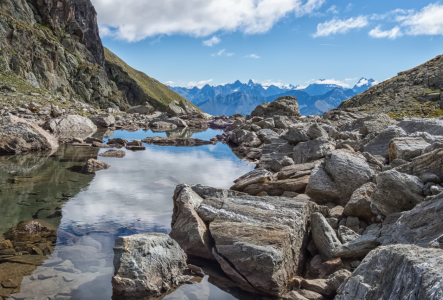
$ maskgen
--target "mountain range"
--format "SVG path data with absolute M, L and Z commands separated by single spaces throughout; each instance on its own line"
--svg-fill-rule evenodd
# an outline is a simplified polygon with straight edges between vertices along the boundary
M 247 83 L 243 83 L 238 80 L 231 84 L 227 84 L 215 86 L 206 85 L 201 88 L 195 87 L 189 88 L 168 86 L 173 90 L 200 108 L 206 113 L 213 115 L 232 115 L 236 113 L 245 114 L 250 114 L 253 109 L 259 104 L 272 101 L 282 96 L 290 96 L 297 97 L 301 112 L 304 115 L 320 114 L 338 106 L 343 101 L 349 99 L 375 85 L 376 81 L 372 79 L 361 78 L 357 84 L 351 89 L 345 88 L 339 85 L 333 84 L 329 84 L 324 80 L 320 80 L 306 87 L 295 86 L 291 85 L 287 86 L 279 87 L 275 85 L 265 86 L 252 80 Z

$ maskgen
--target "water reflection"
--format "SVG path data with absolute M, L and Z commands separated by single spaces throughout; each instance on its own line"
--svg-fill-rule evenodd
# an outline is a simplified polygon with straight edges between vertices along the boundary
M 100 157 L 99 159 L 111 165 L 110 169 L 91 175 L 82 174 L 75 171 L 78 166 L 108 149 L 86 148 L 77 148 L 70 146 L 62 146 L 53 154 L 34 154 L 24 157 L 0 157 L 0 165 L 3 171 L 0 177 L 0 214 L 0 229 L 2 233 L 24 221 L 38 219 L 57 230 L 57 243 L 47 260 L 29 263 L 29 268 L 20 273 L 17 287 L 8 291 L 14 293 L 11 299 L 26 299 L 35 297 L 45 299 L 112 299 L 111 278 L 113 274 L 113 244 L 117 236 L 148 232 L 160 232 L 169 233 L 173 205 L 171 199 L 176 185 L 182 183 L 199 183 L 227 189 L 237 177 L 253 169 L 244 161 L 240 161 L 226 145 L 218 144 L 196 147 L 165 147 L 146 145 L 147 151 L 137 152 L 127 151 L 125 158 L 110 158 Z M 236 289 L 228 279 L 213 275 L 196 285 L 182 286 L 164 299 L 234 299 L 232 295 L 224 292 L 223 288 Z M 193 137 L 203 139 L 210 139 L 220 132 L 211 130 L 205 132 L 180 130 L 166 133 L 139 130 L 135 132 L 117 131 L 112 133 L 112 138 L 141 139 L 151 136 Z M 11 269 L 9 262 L 0 256 L 0 280 L 6 280 Z M 209 282 L 228 282 L 219 289 Z M 98 133 L 96 137 L 111 137 L 110 133 Z

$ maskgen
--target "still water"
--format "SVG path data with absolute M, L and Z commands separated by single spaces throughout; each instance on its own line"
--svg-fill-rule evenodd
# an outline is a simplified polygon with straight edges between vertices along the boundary
M 98 157 L 98 154 L 110 149 L 84 148 L 61 146 L 55 153 L 37 153 L 19 156 L 0 156 L 0 242 L 22 221 L 35 220 L 55 231 L 58 237 L 55 247 L 46 246 L 46 239 L 32 245 L 22 243 L 24 247 L 32 248 L 39 253 L 12 256 L 0 251 L 0 299 L 112 299 L 113 255 L 112 247 L 117 236 L 151 232 L 169 233 L 173 205 L 172 198 L 175 187 L 181 183 L 198 183 L 220 188 L 229 188 L 235 179 L 253 169 L 252 165 L 239 159 L 228 146 L 220 144 L 195 147 L 181 147 L 146 145 L 146 151 L 126 151 L 125 158 L 112 158 Z M 236 299 L 234 289 L 227 283 L 223 282 L 223 276 L 217 277 L 217 271 L 211 276 L 203 278 L 199 284 L 181 286 L 163 299 Z M 200 132 L 185 130 L 164 133 L 140 130 L 136 132 L 119 131 L 103 133 L 96 136 L 106 140 L 110 138 L 143 139 L 149 136 L 191 137 L 208 140 L 221 132 L 210 130 Z M 89 159 L 96 158 L 111 165 L 109 169 L 90 175 L 79 173 L 79 167 Z M 46 250 L 36 250 L 35 246 Z

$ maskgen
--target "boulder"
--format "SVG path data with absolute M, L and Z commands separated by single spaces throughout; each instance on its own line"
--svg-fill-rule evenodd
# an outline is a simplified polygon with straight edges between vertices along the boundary
M 314 280 L 303 279 L 301 285 L 301 287 L 307 290 L 322 294 L 322 295 L 329 296 L 333 294 L 334 290 L 327 284 L 327 280 L 323 279 L 312 279 Z
M 184 117 L 188 118 L 197 117 L 204 118 L 200 110 L 193 106 L 188 102 L 180 101 L 174 101 L 170 103 L 169 102 L 167 109 L 166 108 L 166 113 L 169 118 L 176 117 Z
M 85 117 L 78 115 L 66 115 L 51 120 L 44 124 L 43 128 L 52 132 L 55 136 L 60 137 L 83 136 L 83 135 L 87 136 L 92 134 L 97 131 L 97 126 L 89 119 Z
M 388 159 L 389 153 L 389 145 L 392 139 L 405 136 L 407 135 L 404 130 L 396 126 L 389 126 L 373 139 L 368 143 L 364 147 L 364 152 L 367 152 L 374 156 L 380 155 Z
M 432 135 L 443 135 L 443 121 L 439 118 L 412 118 L 401 121 L 397 126 L 403 129 L 406 133 L 411 134 L 417 132 L 424 132 L 428 133 Z
M 338 229 L 338 237 L 343 244 L 350 242 L 360 237 L 360 235 L 346 226 L 340 225 Z
M 147 115 L 152 114 L 155 110 L 147 101 L 144 105 L 136 106 L 129 108 L 127 111 L 128 114 L 138 114 Z
M 315 213 L 311 215 L 311 222 L 312 236 L 320 254 L 324 261 L 327 261 L 336 257 L 334 253 L 335 248 L 341 246 L 341 243 L 332 227 L 329 224 L 323 215 L 319 213 Z
M 311 140 L 318 138 L 324 138 L 328 139 L 328 134 L 319 124 L 315 123 L 309 127 L 306 133 L 306 134 Z
M 441 224 L 441 216 L 443 212 L 443 194 L 441 194 L 428 201 L 421 203 L 411 210 L 400 214 L 392 215 L 396 217 L 392 221 L 388 218 L 384 221 L 381 232 L 380 241 L 383 245 L 398 244 L 413 244 L 425 248 L 429 247 L 430 243 L 443 235 L 443 227 Z
M 310 197 L 315 200 L 319 203 L 324 204 L 330 202 L 339 202 L 340 198 L 340 195 L 336 184 L 330 176 L 326 172 L 323 165 L 318 165 L 312 170 L 310 179 L 307 185 L 305 193 Z
M 196 212 L 203 199 L 189 187 L 185 186 L 180 192 L 174 195 L 174 205 L 170 235 L 189 256 L 199 257 L 207 259 L 213 259 L 211 241 L 208 228 L 204 221 L 200 218 Z
M 323 203 L 331 201 L 336 203 L 339 199 L 342 203 L 347 203 L 356 189 L 372 180 L 372 171 L 365 159 L 361 154 L 351 152 L 339 149 L 332 152 L 326 155 L 323 169 L 319 167 L 312 172 L 310 181 L 307 186 L 306 193 L 310 197 Z
M 279 98 L 272 102 L 260 104 L 251 112 L 251 116 L 267 117 L 280 116 L 287 116 L 300 117 L 301 115 L 299 109 L 297 98 L 288 96 L 284 96 Z
M 441 299 L 443 296 L 443 286 L 441 283 L 441 275 L 443 272 L 443 250 L 437 249 L 427 249 L 412 245 L 396 245 L 394 246 L 380 247 L 369 254 L 352 274 L 339 288 L 335 300 L 352 300 L 359 299 L 363 300 L 382 299 L 409 299 L 413 300 L 430 299 Z M 380 274 L 383 274 L 383 280 L 381 280 Z
M 301 142 L 306 142 L 310 140 L 309 136 L 307 134 L 305 129 L 298 126 L 293 126 L 288 129 L 288 131 L 281 137 L 286 140 L 291 144 L 296 145 Z
M 258 137 L 263 143 L 267 144 L 271 144 L 274 142 L 272 141 L 279 140 L 280 138 L 280 136 L 274 131 L 270 129 L 262 129 L 256 133 Z M 284 140 L 280 141 L 283 142 L 284 142 Z
M 298 143 L 294 148 L 293 159 L 295 164 L 301 164 L 318 160 L 325 157 L 327 153 L 335 149 L 335 145 L 326 138 L 321 137 L 316 139 L 305 142 Z
M 395 159 L 400 159 L 408 161 L 416 157 L 421 155 L 423 150 L 431 145 L 422 138 L 403 137 L 401 138 L 396 138 L 392 139 L 389 145 L 389 160 L 392 161 Z
M 0 117 L 0 154 L 16 154 L 25 152 L 45 150 L 54 150 L 58 148 L 58 143 L 57 139 L 37 125 L 26 120 L 12 115 L 9 115 Z
M 328 285 L 335 291 L 339 288 L 341 284 L 347 280 L 352 274 L 351 272 L 345 269 L 341 269 L 343 270 L 339 270 L 329 276 L 326 282 L 327 284 Z
M 174 124 L 169 122 L 161 121 L 150 122 L 149 126 L 158 130 L 172 130 L 177 128 L 178 127 Z
M 405 211 L 413 209 L 418 204 L 424 200 L 423 188 L 423 184 L 418 177 L 402 173 L 395 170 L 388 170 L 390 171 L 382 172 L 376 177 L 377 185 L 371 196 L 371 201 L 383 215 L 388 216 L 393 213 Z
M 310 201 L 279 197 L 255 197 L 229 190 L 217 189 L 201 186 L 182 185 L 177 188 L 175 195 L 180 195 L 186 187 L 191 188 L 193 192 L 201 197 L 203 201 L 188 190 L 188 193 L 194 195 L 192 207 L 199 207 L 196 211 L 199 218 L 203 221 L 200 227 L 204 224 L 209 227 L 208 237 L 212 237 L 211 244 L 212 254 L 228 276 L 244 290 L 258 292 L 275 296 L 283 295 L 290 279 L 302 272 L 304 265 L 304 259 L 309 231 L 309 215 L 318 208 Z M 201 237 L 204 230 L 200 230 L 200 235 L 192 234 L 198 230 L 192 230 L 189 236 L 194 238 L 179 238 L 188 242 L 188 247 L 201 248 L 200 257 L 208 255 L 206 246 Z M 176 223 L 181 217 L 181 211 L 185 212 L 191 205 L 186 206 L 179 203 L 175 206 L 173 220 L 173 228 L 177 227 Z M 196 225 L 195 216 L 191 211 L 192 217 L 187 219 Z M 183 236 L 188 234 L 186 230 L 182 230 Z
M 115 296 L 119 296 L 126 299 L 140 297 L 154 297 L 159 296 L 162 292 L 166 292 L 179 283 L 189 280 L 189 276 L 184 276 L 183 273 L 187 268 L 186 255 L 177 242 L 176 242 L 167 235 L 156 233 L 149 233 L 147 234 L 140 234 L 124 237 L 120 237 L 115 240 L 114 251 L 114 266 L 115 272 L 112 281 L 113 292 Z
M 262 144 L 262 143 L 255 132 L 248 131 L 240 129 L 241 130 L 235 130 L 231 132 L 229 136 L 229 140 L 239 146 L 243 145 L 247 145 L 250 147 L 256 147 Z
M 334 249 L 333 253 L 335 257 L 346 258 L 356 258 L 363 257 L 378 246 L 381 244 L 376 238 L 378 237 L 368 234 L 358 237 L 358 238 L 344 244 L 340 245 Z
M 116 121 L 113 115 L 107 114 L 99 114 L 101 115 L 92 116 L 88 118 L 99 128 L 105 128 L 112 127 L 114 126 Z
M 103 170 L 110 168 L 110 165 L 108 164 L 95 159 L 91 159 L 93 158 L 89 159 L 85 165 L 83 165 L 82 170 L 83 173 L 88 173 L 86 174 L 94 173 L 98 171 Z
M 164 121 L 171 123 L 180 128 L 183 128 L 188 126 L 186 122 L 178 117 L 173 117 L 168 119 L 167 119 Z
M 376 185 L 371 182 L 365 184 L 353 192 L 351 198 L 345 207 L 343 213 L 347 216 L 357 217 L 362 219 L 369 223 L 370 223 L 373 217 L 375 216 L 371 209 L 371 196 Z
M 109 150 L 103 153 L 99 154 L 99 156 L 104 157 L 108 157 L 121 158 L 125 157 L 126 153 L 125 151 L 121 150 Z
M 434 174 L 438 176 L 443 176 L 443 149 L 438 149 L 431 152 L 422 155 L 413 159 L 411 163 L 404 164 L 396 168 L 398 171 L 419 177 L 426 173 L 430 173 Z

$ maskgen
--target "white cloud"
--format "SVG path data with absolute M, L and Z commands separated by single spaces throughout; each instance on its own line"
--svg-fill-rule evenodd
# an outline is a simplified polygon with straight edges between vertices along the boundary
M 255 54 L 252 54 L 244 56 L 247 58 L 253 58 L 257 59 L 261 58 L 261 57 Z
M 164 83 L 168 86 L 174 86 L 175 82 L 171 81 L 168 81 Z
M 369 18 L 372 20 L 387 20 L 385 21 L 395 22 L 401 20 L 405 15 L 409 15 L 413 13 L 415 11 L 413 10 L 396 9 L 394 10 L 393 10 L 383 14 L 374 14 Z
M 210 47 L 211 47 L 220 43 L 221 41 L 221 39 L 216 36 L 213 36 L 211 39 L 203 41 L 203 45 Z
M 197 82 L 192 81 L 187 84 L 187 87 L 190 88 L 196 87 L 201 88 L 207 84 L 211 83 L 214 80 L 212 79 L 208 79 L 210 80 L 206 80 Z
M 325 12 L 329 13 L 338 14 L 339 12 L 339 11 L 336 5 L 333 5 Z
M 390 30 L 385 31 L 381 30 L 381 26 L 377 26 L 376 28 L 371 30 L 369 33 L 370 36 L 374 38 L 385 38 L 396 39 L 397 37 L 401 37 L 403 34 L 398 26 L 395 27 Z
M 218 53 L 214 53 L 210 55 L 213 56 L 225 56 L 230 57 L 234 55 L 234 53 L 228 53 L 227 54 L 226 49 L 221 49 Z
M 403 19 L 402 26 L 406 27 L 406 33 L 409 35 L 443 35 L 443 5 L 436 4 L 431 4 L 425 7 L 420 11 Z
M 351 18 L 347 20 L 341 20 L 335 18 L 327 22 L 318 24 L 317 28 L 317 32 L 313 35 L 314 38 L 319 37 L 326 37 L 330 35 L 339 33 L 343 34 L 348 32 L 349 30 L 353 29 L 366 27 L 369 23 L 368 22 L 368 18 L 365 16 L 360 16 L 357 18 Z
M 198 37 L 208 36 L 218 31 L 240 31 L 247 34 L 263 33 L 268 31 L 281 19 L 291 14 L 297 17 L 312 13 L 323 5 L 325 0 L 201 0 L 186 1 L 180 0 L 157 1 L 135 0 L 92 0 L 97 11 L 100 27 L 105 29 L 104 33 L 126 41 L 133 42 L 161 34 L 171 35 L 176 34 L 185 34 Z
M 335 85 L 340 86 L 344 88 L 350 88 L 350 85 L 347 83 L 337 80 L 336 81 L 333 77 L 332 79 L 324 79 L 315 81 L 315 84 Z
M 347 12 L 351 11 L 354 5 L 351 3 L 349 3 L 346 7 L 345 11 Z

